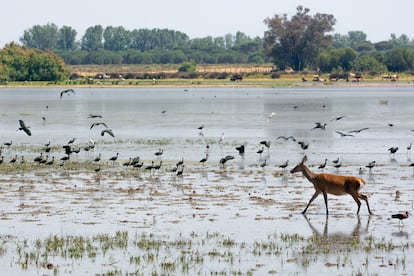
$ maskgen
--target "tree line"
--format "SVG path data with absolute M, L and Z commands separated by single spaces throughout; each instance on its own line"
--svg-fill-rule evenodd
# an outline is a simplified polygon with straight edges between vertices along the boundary
M 25 31 L 19 41 L 25 46 L 42 50 L 49 49 L 61 56 L 67 64 L 75 65 L 84 64 L 179 64 L 185 61 L 193 61 L 197 63 L 213 64 L 228 63 L 263 63 L 267 61 L 263 49 L 263 40 L 258 37 L 252 38 L 241 32 L 237 32 L 235 35 L 229 34 L 219 37 L 208 37 L 190 39 L 186 34 L 178 31 L 166 29 L 143 29 L 127 30 L 121 26 L 117 27 L 109 26 L 104 28 L 100 25 L 88 27 L 80 40 L 76 40 L 77 31 L 71 27 L 65 26 L 60 28 L 51 22 L 46 25 L 36 25 Z
M 143 29 L 127 30 L 121 26 L 117 27 L 96 25 L 87 28 L 80 40 L 76 39 L 77 31 L 69 26 L 59 27 L 52 23 L 37 25 L 25 30 L 20 40 L 21 46 L 14 43 L 7 44 L 0 52 L 0 79 L 21 80 L 59 80 L 68 75 L 65 64 L 77 65 L 85 64 L 252 64 L 273 63 L 278 70 L 308 71 L 339 74 L 350 71 L 375 74 L 389 72 L 414 72 L 414 41 L 403 34 L 398 37 L 392 33 L 389 39 L 373 43 L 367 39 L 367 35 L 361 31 L 350 31 L 344 35 L 333 32 L 336 21 L 334 15 L 319 13 L 310 15 L 310 9 L 298 6 L 294 15 L 290 17 L 284 14 L 263 19 L 267 29 L 262 37 L 250 37 L 242 32 L 216 37 L 210 36 L 190 39 L 185 33 L 167 29 Z

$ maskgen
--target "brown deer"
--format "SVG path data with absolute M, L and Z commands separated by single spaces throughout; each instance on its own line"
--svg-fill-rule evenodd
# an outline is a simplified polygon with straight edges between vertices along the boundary
M 345 176 L 323 173 L 318 174 L 311 171 L 305 164 L 307 160 L 307 156 L 304 156 L 303 160 L 295 167 L 291 171 L 291 173 L 302 172 L 305 177 L 314 185 L 315 192 L 308 203 L 306 207 L 302 212 L 302 214 L 305 214 L 310 204 L 322 193 L 323 193 L 326 209 L 326 215 L 328 215 L 328 205 L 327 194 L 340 195 L 344 195 L 348 194 L 352 196 L 358 206 L 357 214 L 359 214 L 361 203 L 359 199 L 363 199 L 367 205 L 369 214 L 373 214 L 372 213 L 369 206 L 368 199 L 366 195 L 360 193 L 360 189 L 366 182 L 362 179 L 357 177 L 351 176 Z

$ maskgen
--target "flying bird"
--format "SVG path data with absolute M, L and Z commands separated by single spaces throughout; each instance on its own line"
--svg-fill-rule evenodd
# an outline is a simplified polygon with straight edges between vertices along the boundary
M 338 131 L 334 131 L 342 137 L 347 137 L 345 136 L 353 137 L 355 136 L 351 134 Z
M 18 130 L 22 130 L 23 131 L 29 136 L 31 136 L 31 132 L 29 128 L 29 126 L 26 126 L 23 120 L 19 120 L 19 122 L 20 128 L 19 126 Z
M 316 129 L 320 129 L 324 130 L 326 129 L 326 125 L 328 124 L 324 123 L 323 124 L 319 122 L 315 122 L 315 127 L 311 130 Z
M 348 133 L 360 133 L 362 131 L 367 130 L 370 128 L 366 127 L 364 128 L 363 128 L 355 130 L 348 131 Z
M 333 121 L 337 121 L 345 117 L 346 117 L 346 115 L 343 115 L 336 117 L 330 120 Z
M 62 100 L 63 95 L 67 93 L 71 93 L 76 94 L 74 90 L 72 89 L 67 89 L 60 92 L 60 97 Z
M 89 113 L 88 118 L 102 118 L 102 115 L 94 114 L 90 114 Z
M 93 123 L 90 128 L 91 129 L 95 126 L 103 125 L 104 126 L 107 128 L 109 127 L 103 122 L 95 122 L 97 123 Z
M 102 130 L 101 132 L 101 136 L 104 136 L 105 133 L 108 133 L 110 136 L 115 137 L 115 136 L 112 130 L 107 128 L 107 129 Z

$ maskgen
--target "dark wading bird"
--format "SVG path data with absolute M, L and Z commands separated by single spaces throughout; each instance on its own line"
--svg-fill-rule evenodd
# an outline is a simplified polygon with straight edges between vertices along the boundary
M 402 220 L 407 219 L 409 217 L 409 213 L 407 212 L 404 213 L 394 214 L 390 217 L 392 218 L 399 219 L 399 226 L 402 222 Z
M 74 90 L 72 89 L 67 89 L 60 92 L 60 97 L 62 100 L 63 95 L 67 93 L 71 93 L 76 94 Z
M 326 210 L 326 215 L 328 215 L 328 199 L 327 194 L 339 195 L 343 195 L 350 194 L 358 206 L 357 214 L 359 214 L 361 203 L 360 198 L 366 202 L 369 214 L 372 214 L 368 202 L 368 197 L 360 192 L 361 187 L 365 186 L 365 181 L 360 178 L 352 176 L 345 176 L 332 174 L 322 173 L 318 174 L 311 171 L 306 165 L 307 157 L 305 156 L 301 162 L 297 166 L 291 170 L 291 173 L 302 172 L 303 175 L 313 184 L 315 191 L 313 195 L 309 201 L 306 207 L 302 212 L 303 215 L 307 210 L 310 204 L 322 193 L 324 198 Z
M 31 136 L 31 132 L 29 128 L 29 126 L 26 126 L 23 120 L 19 120 L 19 122 L 20 128 L 19 126 L 18 130 L 22 130 L 23 131 L 29 136 Z
M 205 157 L 200 160 L 199 162 L 203 164 L 204 167 L 205 162 L 208 160 L 209 154 L 207 153 Z
M 110 129 L 105 129 L 101 131 L 101 136 L 104 136 L 105 133 L 108 133 L 110 136 L 115 137 L 115 136 L 112 130 Z

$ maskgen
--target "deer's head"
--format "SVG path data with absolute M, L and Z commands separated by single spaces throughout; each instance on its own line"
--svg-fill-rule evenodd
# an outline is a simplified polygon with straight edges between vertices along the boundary
M 302 172 L 304 168 L 304 164 L 307 160 L 307 156 L 304 156 L 303 160 L 294 167 L 291 171 L 291 173 Z

